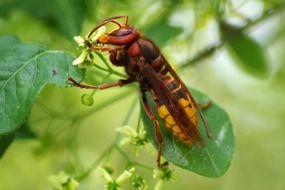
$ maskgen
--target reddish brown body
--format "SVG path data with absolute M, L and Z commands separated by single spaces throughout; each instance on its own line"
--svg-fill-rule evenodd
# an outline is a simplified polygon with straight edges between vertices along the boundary
M 140 88 L 142 95 L 142 99 L 145 110 L 150 119 L 153 121 L 156 132 L 157 141 L 159 145 L 158 159 L 157 160 L 159 167 L 163 141 L 158 123 L 148 104 L 148 101 L 146 97 L 146 92 L 150 91 L 156 104 L 158 115 L 164 120 L 166 128 L 167 126 L 173 135 L 186 144 L 203 146 L 204 142 L 197 128 L 198 124 L 198 118 L 197 113 L 199 113 L 204 123 L 204 120 L 194 99 L 183 83 L 165 59 L 153 42 L 141 36 L 141 34 L 133 27 L 127 24 L 128 18 L 125 16 L 118 16 L 106 20 L 92 30 L 89 36 L 100 27 L 108 23 L 112 22 L 118 25 L 118 28 L 107 34 L 102 35 L 94 45 L 88 41 L 85 42 L 91 50 L 98 51 L 108 51 L 110 54 L 110 61 L 116 66 L 120 66 L 124 67 L 129 78 L 125 80 L 121 80 L 115 83 L 109 83 L 98 86 L 93 86 L 80 84 L 72 79 L 69 79 L 78 86 L 84 88 L 96 88 L 103 89 L 115 86 L 121 86 L 135 81 L 139 83 Z M 117 23 L 119 18 L 125 18 L 125 23 L 123 24 Z M 99 46 L 96 44 L 104 44 L 104 46 Z

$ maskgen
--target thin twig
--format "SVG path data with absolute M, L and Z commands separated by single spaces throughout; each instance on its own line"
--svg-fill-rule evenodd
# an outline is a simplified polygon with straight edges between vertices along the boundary
M 112 150 L 113 148 L 114 150 L 114 144 L 116 143 L 112 143 L 101 155 L 97 160 L 93 162 L 93 163 L 84 173 L 79 176 L 76 177 L 76 180 L 81 181 L 85 179 L 85 178 L 89 176 L 89 175 L 93 170 L 99 166 L 99 165 Z
M 87 111 L 83 113 L 80 113 L 76 116 L 75 116 L 78 120 L 82 120 L 88 117 L 98 111 L 101 110 L 106 107 L 113 103 L 125 98 L 129 97 L 129 95 L 131 95 L 133 91 L 132 88 L 131 90 L 127 90 L 127 91 L 116 96 L 113 96 L 109 99 L 103 102 L 100 102 L 100 104 L 96 105 L 97 106 L 93 109 Z
M 144 168 L 148 170 L 153 171 L 154 168 L 151 167 L 143 164 L 142 163 L 131 160 L 130 158 L 125 151 L 121 149 L 121 146 L 120 148 L 117 144 L 115 147 L 115 148 L 128 163 L 128 165 L 134 165 Z
M 138 166 L 142 168 L 144 168 L 148 170 L 153 171 L 154 169 L 154 168 L 141 163 L 134 161 L 132 161 L 131 164 Z
M 250 28 L 271 17 L 275 15 L 284 10 L 285 6 L 285 3 L 279 5 L 278 6 L 277 4 L 273 10 L 271 9 L 265 11 L 263 15 L 257 19 L 253 21 L 248 23 L 244 26 L 242 27 L 238 30 L 236 30 L 236 35 L 230 38 L 225 38 L 207 47 L 195 56 L 190 60 L 183 64 L 178 67 L 181 69 L 200 62 L 202 60 L 212 55 L 216 50 L 217 50 L 224 46 L 223 45 L 232 40 L 237 36 L 242 33 L 246 31 Z
M 131 160 L 127 154 L 126 154 L 116 143 L 115 148 L 127 162 L 131 162 Z
M 113 149 L 117 149 L 119 153 L 121 153 L 128 162 L 130 161 L 130 160 L 126 153 L 118 146 L 118 142 L 120 138 L 120 134 L 117 134 L 117 135 L 109 147 L 107 147 L 103 153 L 102 153 L 98 159 L 94 161 L 88 169 L 82 174 L 76 177 L 77 180 L 80 181 L 81 181 L 87 178 L 93 170 L 97 168 L 105 158 L 112 153 Z M 131 114 L 130 114 L 134 108 L 135 107 L 134 105 L 136 102 L 137 101 L 136 98 L 135 98 L 132 103 L 129 110 L 126 115 L 126 116 L 123 121 L 123 124 L 127 123 L 130 118 Z
M 104 69 L 105 72 L 106 70 L 111 73 L 121 77 L 126 77 L 125 75 L 113 69 L 108 63 L 104 57 L 101 53 L 95 52 L 96 55 L 100 58 L 107 68 L 108 69 Z

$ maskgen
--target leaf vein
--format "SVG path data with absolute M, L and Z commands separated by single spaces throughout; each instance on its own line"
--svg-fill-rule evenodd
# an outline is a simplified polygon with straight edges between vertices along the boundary
M 44 51 L 42 52 L 41 52 L 35 55 L 31 58 L 25 62 L 24 63 L 15 73 L 10 76 L 1 88 L 0 90 L 4 89 L 6 86 L 10 81 L 11 80 L 23 69 L 24 69 L 26 65 L 27 65 L 32 61 L 37 59 L 41 56 L 48 53 L 50 51 Z
M 215 162 L 212 157 L 211 157 L 209 152 L 208 147 L 205 147 L 205 150 L 207 154 L 205 155 L 207 155 L 215 170 L 218 175 L 220 173 L 218 168 Z

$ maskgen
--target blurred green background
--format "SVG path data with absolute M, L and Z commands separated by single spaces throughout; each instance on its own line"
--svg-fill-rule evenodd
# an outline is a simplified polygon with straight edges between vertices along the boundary
M 52 0 L 48 1 L 38 0 L 0 0 L 0 34 L 14 34 L 24 41 L 43 45 L 49 48 L 71 52 L 75 56 L 79 54 L 72 39 L 76 35 L 84 34 L 101 21 L 114 15 L 128 15 L 130 23 L 155 42 L 180 75 L 187 85 L 203 91 L 228 112 L 232 120 L 236 137 L 236 150 L 230 167 L 224 176 L 216 179 L 206 178 L 175 167 L 177 178 L 163 186 L 164 190 L 179 189 L 185 190 L 190 189 L 249 189 L 254 190 L 269 189 L 280 190 L 285 189 L 285 131 L 284 127 L 285 103 L 285 53 L 285 31 L 284 18 L 285 2 L 276 0 L 160 0 L 156 1 L 146 0 L 133 1 L 129 0 L 84 0 Z M 75 174 L 89 167 L 112 142 L 117 133 L 116 128 L 125 125 L 135 126 L 139 115 L 138 93 L 134 84 L 127 87 L 95 92 L 94 103 L 91 107 L 81 105 L 80 96 L 91 91 L 74 88 L 61 89 L 53 86 L 46 87 L 40 95 L 25 125 L 31 134 L 21 137 L 14 141 L 0 161 L 0 190 L 37 189 L 51 189 L 48 176 L 64 170 L 71 174 Z M 155 167 L 155 152 L 151 147 L 136 157 L 134 147 L 126 146 L 130 157 Z M 103 189 L 104 180 L 100 177 L 98 171 L 94 170 L 88 178 L 80 183 L 80 189 Z M 244 41 L 235 42 L 243 51 L 234 51 L 232 40 L 241 37 L 237 34 L 227 38 L 228 34 L 241 32 L 232 28 L 242 28 L 243 34 L 254 42 L 254 48 L 240 43 Z M 124 159 L 114 151 L 108 163 L 115 167 L 115 175 L 121 171 L 125 164 Z M 104 75 L 96 70 L 89 70 L 87 74 L 87 81 L 99 83 Z M 262 59 L 266 65 L 266 69 L 255 67 L 247 69 L 248 59 L 253 62 Z M 151 190 L 155 182 L 151 173 L 142 169 L 140 173 L 146 178 Z M 210 47 L 215 47 L 213 52 L 205 54 L 197 62 L 190 61 Z M 226 29 L 220 26 L 223 21 L 231 25 Z M 135 105 L 130 115 L 128 115 L 129 109 Z M 242 56 L 246 54 L 250 57 L 245 60 Z M 111 82 L 118 77 L 110 77 Z M 255 74 L 261 71 L 262 75 Z

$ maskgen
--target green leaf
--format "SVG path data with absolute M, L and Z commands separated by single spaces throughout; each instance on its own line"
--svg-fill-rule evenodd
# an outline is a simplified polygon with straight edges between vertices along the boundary
M 62 87 L 68 86 L 67 78 L 70 76 L 77 80 L 81 80 L 83 76 L 83 71 L 79 70 L 72 66 L 73 57 L 66 53 L 59 51 L 50 51 L 43 47 L 37 45 L 21 43 L 16 37 L 8 36 L 2 36 L 0 39 L 0 103 L 0 136 L 9 133 L 14 132 L 24 122 L 32 107 L 40 91 L 49 83 Z
M 14 138 L 14 134 L 10 134 L 8 135 L 0 136 L 0 159 L 1 159 L 5 152 L 12 142 Z
M 268 61 L 264 48 L 257 42 L 249 36 L 241 31 L 241 29 L 223 22 L 221 22 L 220 25 L 223 37 L 228 40 L 227 46 L 230 54 L 236 61 L 235 62 L 241 69 L 248 73 L 260 78 L 264 78 L 268 77 L 270 71 L 270 67 Z
M 218 177 L 223 175 L 227 170 L 230 165 L 235 145 L 234 136 L 230 119 L 226 112 L 214 103 L 212 103 L 210 107 L 203 111 L 203 113 L 206 118 L 208 124 L 214 135 L 214 139 L 210 139 L 207 137 L 205 129 L 202 124 L 201 119 L 199 122 L 199 129 L 206 142 L 206 146 L 201 148 L 195 147 L 189 147 L 174 137 L 165 126 L 163 122 L 159 118 L 153 101 L 148 93 L 148 99 L 151 104 L 152 109 L 159 121 L 164 143 L 162 154 L 166 160 L 177 166 L 194 172 L 201 175 L 209 177 Z M 144 126 L 149 136 L 152 143 L 157 147 L 156 139 L 153 124 L 144 111 L 142 111 L 142 117 L 144 124 Z M 208 102 L 209 98 L 203 94 L 193 89 L 190 90 L 198 102 L 202 104 Z
M 6 2 L 0 3 L 0 16 L 5 16 L 11 11 L 18 9 L 23 10 L 27 12 L 31 15 L 39 19 L 43 20 L 47 23 L 56 27 L 67 36 L 71 38 L 76 35 L 80 34 L 81 28 L 85 17 L 86 11 L 86 6 L 84 1 L 78 0 L 31 0 L 27 1 L 17 0 L 11 0 Z
M 16 139 L 26 140 L 27 139 L 33 139 L 37 137 L 37 133 L 36 135 L 29 127 L 28 123 L 26 122 L 24 123 L 23 123 L 21 127 L 16 131 L 15 136 Z

